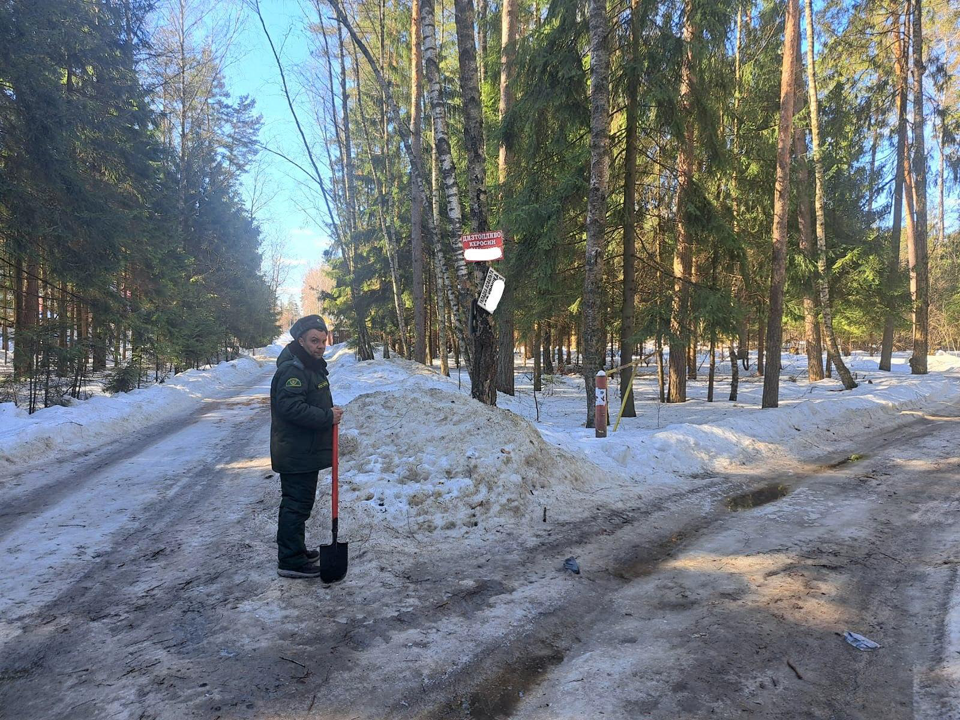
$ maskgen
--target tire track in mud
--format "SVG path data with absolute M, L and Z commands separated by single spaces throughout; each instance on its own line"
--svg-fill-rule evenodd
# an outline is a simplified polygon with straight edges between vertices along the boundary
M 667 562 L 736 511 L 778 501 L 813 479 L 845 474 L 850 466 L 885 448 L 924 438 L 945 421 L 960 419 L 960 402 L 946 403 L 939 417 L 928 413 L 867 438 L 849 443 L 845 450 L 828 453 L 819 460 L 801 465 L 797 472 L 748 484 L 724 479 L 693 491 L 677 493 L 623 516 L 623 525 L 615 534 L 626 533 L 644 522 L 668 528 L 638 543 L 635 539 L 620 543 L 621 550 L 610 554 L 610 563 L 588 579 L 588 583 L 559 606 L 537 617 L 523 632 L 478 652 L 472 661 L 429 691 L 434 699 L 426 702 L 422 695 L 409 694 L 389 717 L 425 720 L 497 720 L 510 717 L 512 711 L 581 640 L 606 618 L 605 598 L 634 581 L 654 574 Z M 708 500 L 711 506 L 701 515 L 690 520 L 688 512 L 669 507 L 674 502 L 686 503 Z
M 204 401 L 200 407 L 179 416 L 135 430 L 132 434 L 103 445 L 45 464 L 34 464 L 0 479 L 0 487 L 3 509 L 0 513 L 0 540 L 6 538 L 24 522 L 55 506 L 71 495 L 78 493 L 97 480 L 98 474 L 115 468 L 162 443 L 205 418 L 233 406 L 247 404 L 237 396 L 248 392 L 264 381 L 264 373 L 257 375 L 249 382 L 231 390 L 234 394 L 228 397 Z M 33 488 L 14 498 L 15 489 L 10 485 L 28 483 Z
M 5 643 L 0 658 L 0 709 L 17 707 L 24 717 L 98 717 L 104 701 L 98 693 L 99 681 L 92 687 L 84 681 L 98 672 L 89 653 L 106 652 L 100 664 L 106 666 L 120 658 L 127 668 L 120 677 L 132 682 L 153 666 L 148 663 L 139 664 L 140 645 L 155 644 L 158 631 L 131 644 L 117 644 L 130 630 L 149 626 L 153 618 L 172 606 L 192 602 L 185 596 L 189 589 L 213 583 L 222 572 L 195 567 L 186 579 L 173 574 L 154 584 L 148 577 L 153 569 L 163 565 L 166 555 L 180 551 L 182 525 L 202 523 L 202 515 L 212 496 L 223 491 L 230 475 L 217 470 L 224 462 L 237 459 L 233 445 L 236 437 L 248 437 L 263 431 L 270 418 L 261 414 L 251 416 L 239 415 L 230 422 L 230 431 L 220 437 L 205 462 L 191 467 L 188 475 L 163 482 L 164 496 L 145 504 L 134 521 L 110 535 L 109 544 L 96 551 L 93 562 L 54 597 L 11 621 L 23 631 Z M 22 683 L 62 674 L 50 665 L 60 665 L 68 658 L 77 658 L 78 666 L 62 681 L 80 693 L 81 706 L 67 708 L 63 694 L 52 695 L 16 693 Z M 196 422 L 209 413 L 237 404 L 233 398 L 218 400 L 190 417 Z M 208 622 L 202 608 L 194 606 L 187 619 Z M 171 627 L 165 635 L 201 634 L 201 628 L 184 631 Z M 147 444 L 154 447 L 175 433 L 170 432 Z M 179 418 L 174 431 L 185 429 L 184 418 Z M 144 449 L 140 444 L 127 458 Z M 65 704 L 54 712 L 57 700 Z M 113 465 L 99 457 L 96 462 Z
M 775 481 L 794 489 L 810 477 L 844 470 L 852 455 L 929 433 L 929 422 L 921 418 L 859 443 L 781 478 L 721 477 L 626 508 L 609 511 L 594 520 L 553 525 L 553 535 L 508 557 L 494 559 L 488 570 L 464 573 L 467 579 L 487 576 L 469 591 L 458 591 L 455 578 L 444 578 L 441 573 L 477 557 L 452 551 L 438 564 L 431 554 L 402 567 L 399 590 L 375 588 L 370 599 L 381 604 L 413 588 L 422 588 L 425 610 L 407 611 L 369 623 L 323 624 L 334 611 L 321 607 L 302 638 L 257 646 L 219 698 L 204 705 L 207 688 L 170 687 L 170 673 L 208 661 L 227 636 L 221 625 L 234 617 L 226 609 L 241 603 L 251 593 L 237 561 L 224 560 L 237 548 L 220 548 L 212 566 L 189 566 L 190 554 L 176 545 L 207 506 L 220 513 L 226 507 L 216 493 L 226 493 L 233 476 L 219 482 L 203 481 L 180 488 L 171 499 L 151 506 L 131 532 L 117 537 L 84 577 L 35 613 L 31 637 L 13 642 L 15 654 L 0 660 L 0 703 L 33 679 L 56 694 L 61 710 L 75 703 L 101 700 L 99 683 L 115 683 L 125 696 L 110 708 L 130 713 L 139 701 L 146 711 L 165 718 L 173 708 L 183 708 L 182 717 L 212 717 L 219 713 L 220 703 L 237 717 L 258 717 L 264 702 L 287 712 L 304 698 L 306 678 L 295 678 L 291 687 L 276 689 L 257 676 L 272 664 L 289 664 L 275 658 L 278 649 L 294 645 L 313 655 L 283 654 L 309 667 L 313 682 L 309 690 L 341 700 L 337 688 L 357 679 L 361 660 L 376 655 L 379 643 L 402 630 L 427 628 L 445 619 L 468 618 L 467 630 L 483 623 L 491 601 L 514 590 L 509 585 L 524 578 L 516 563 L 545 563 L 544 558 L 584 552 L 593 554 L 572 592 L 561 598 L 538 598 L 530 609 L 538 614 L 514 632 L 485 644 L 448 676 L 405 685 L 409 690 L 360 688 L 348 692 L 365 693 L 383 710 L 369 717 L 400 718 L 504 718 L 591 630 L 604 622 L 604 599 L 637 579 L 657 573 L 661 566 L 731 513 L 723 502 L 733 495 L 760 489 Z M 79 679 L 98 671 L 82 672 L 98 651 L 130 653 L 94 680 L 65 688 L 46 683 L 64 682 L 47 663 L 60 652 L 84 664 L 69 668 Z M 181 662 L 171 672 L 140 648 L 154 645 Z M 216 457 L 194 473 L 199 478 L 223 460 L 239 459 L 222 442 Z M 260 418 L 232 426 L 229 437 L 254 435 Z M 70 717 L 105 717 L 107 712 L 89 702 Z M 143 581 L 153 568 L 166 562 L 174 554 L 160 584 Z M 244 711 L 246 699 L 236 689 L 246 683 L 258 708 Z M 361 590 L 375 572 L 358 566 L 356 579 Z M 232 540 L 242 532 L 218 519 L 217 528 Z M 143 587 L 136 603 L 123 593 Z M 77 695 L 69 701 L 58 694 L 67 690 Z M 73 619 L 78 623 L 72 634 L 64 630 Z M 254 578 L 254 590 L 262 588 L 266 581 Z M 431 575 L 437 582 L 417 585 Z M 295 614 L 295 602 L 282 603 Z M 77 643 L 93 646 L 81 653 Z M 212 662 L 231 663 L 229 656 Z

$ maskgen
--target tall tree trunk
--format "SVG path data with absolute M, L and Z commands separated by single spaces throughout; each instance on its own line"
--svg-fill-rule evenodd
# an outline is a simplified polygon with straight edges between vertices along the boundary
M 766 331 L 766 316 L 764 312 L 764 307 L 762 302 L 758 302 L 757 307 L 757 376 L 763 377 L 765 373 L 765 353 Z
M 781 77 L 780 112 L 777 146 L 777 164 L 774 203 L 773 244 L 766 346 L 769 351 L 764 377 L 762 408 L 776 408 L 779 403 L 780 351 L 782 344 L 782 329 L 790 192 L 791 146 L 793 142 L 793 123 L 799 40 L 799 11 L 798 0 L 787 0 Z
M 502 0 L 501 13 L 501 49 L 499 118 L 502 126 L 504 117 L 513 105 L 514 95 L 512 88 L 517 36 L 517 0 Z M 497 381 L 498 390 L 514 396 L 514 354 L 515 332 L 513 298 L 514 290 L 509 272 L 507 274 L 507 283 L 498 314 L 498 347 L 499 351 Z M 500 188 L 501 228 L 504 234 L 504 251 L 510 263 L 515 247 L 503 219 L 503 189 L 508 182 L 513 162 L 513 154 L 501 138 L 499 149 L 498 178 Z
M 485 149 L 474 27 L 475 23 L 473 0 L 454 0 L 455 20 L 457 31 L 465 149 L 467 157 L 467 182 L 471 224 L 473 232 L 484 232 L 488 230 L 486 191 Z M 487 405 L 496 405 L 497 353 L 496 325 L 492 315 L 476 305 L 474 309 L 474 350 L 471 395 Z M 486 263 L 474 263 L 474 283 L 477 288 L 482 287 L 487 267 Z
M 92 323 L 93 347 L 92 370 L 95 372 L 105 370 L 107 365 L 107 347 L 106 328 L 102 318 L 102 312 L 99 308 L 93 312 Z
M 426 309 L 424 295 L 424 255 L 422 225 L 422 216 L 425 199 L 417 183 L 411 183 L 411 242 L 413 286 L 412 290 L 414 309 L 414 361 L 422 363 L 426 362 Z M 413 160 L 418 166 L 422 166 L 422 55 L 420 20 L 420 0 L 412 0 L 411 15 L 411 108 L 410 131 Z M 441 286 L 437 284 L 437 294 L 440 295 Z M 442 315 L 438 321 L 442 324 Z
M 464 143 L 467 159 L 467 182 L 471 228 L 472 232 L 484 232 L 488 230 L 486 191 L 486 175 L 482 111 L 474 30 L 475 22 L 473 0 L 454 0 L 463 119 Z
M 694 62 L 693 42 L 696 34 L 693 0 L 685 0 L 684 7 L 683 46 L 679 95 L 679 111 L 684 127 L 677 164 L 676 218 L 677 222 L 677 243 L 673 266 L 675 279 L 670 328 L 669 380 L 668 403 L 686 402 L 686 356 L 690 333 L 689 300 L 692 269 L 692 240 L 687 207 L 692 188 L 694 164 L 694 112 L 693 108 Z
M 907 60 L 910 40 L 906 34 L 899 15 L 895 20 L 897 39 L 894 47 L 896 55 L 895 64 L 897 79 L 897 134 L 892 224 L 884 284 L 885 317 L 879 369 L 885 371 L 891 371 L 894 334 L 898 315 L 894 296 L 899 283 L 900 265 L 901 231 L 903 216 L 904 162 L 906 155 L 908 80 Z M 903 22 L 908 25 L 908 19 L 910 12 L 910 0 L 907 0 Z
M 584 359 L 583 372 L 587 397 L 587 427 L 594 427 L 595 401 L 595 379 L 604 362 L 604 329 L 602 323 L 602 289 L 606 218 L 609 151 L 609 56 L 607 37 L 610 31 L 606 0 L 590 0 L 589 6 L 591 130 L 590 135 L 590 184 L 588 196 L 586 227 L 586 260 L 583 301 L 584 339 Z
M 666 249 L 663 234 L 663 228 L 664 182 L 665 172 L 661 157 L 661 149 L 662 143 L 658 143 L 657 158 L 657 176 L 655 223 L 655 236 L 657 267 L 656 272 L 656 311 L 655 344 L 658 386 L 658 398 L 660 403 L 666 403 L 665 385 L 667 381 L 664 360 L 664 339 L 665 331 L 668 327 L 665 321 L 664 300 L 667 296 L 664 269 L 667 265 Z
M 0 310 L 0 334 L 2 334 L 0 341 L 4 355 L 4 364 L 7 360 L 6 354 L 9 352 L 10 321 L 8 316 L 9 299 L 9 293 L 6 279 L 7 271 L 5 268 L 2 283 L 2 310 Z
M 847 390 L 855 388 L 857 384 L 842 359 L 833 326 L 832 311 L 829 296 L 829 270 L 826 245 L 824 209 L 824 172 L 821 151 L 819 119 L 819 107 L 816 78 L 815 47 L 812 0 L 806 0 L 807 62 L 808 91 L 813 145 L 813 159 L 815 175 L 815 206 L 818 255 L 820 302 L 824 332 L 826 336 L 828 357 L 836 368 L 842 383 Z
M 634 67 L 627 71 L 627 93 L 623 221 L 623 294 L 621 306 L 620 364 L 624 365 L 632 360 L 636 291 L 636 195 L 637 173 L 639 73 Z M 625 399 L 622 415 L 626 417 L 636 417 L 634 398 L 630 386 L 634 375 L 632 366 L 620 370 L 620 396 Z M 631 59 L 634 64 L 640 61 L 640 33 L 639 0 L 631 0 Z
M 946 182 L 945 165 L 946 136 L 945 117 L 941 114 L 939 131 L 937 135 L 939 163 L 938 184 L 938 190 L 939 194 L 938 203 L 938 237 L 937 246 L 941 248 L 945 247 L 945 186 Z M 941 87 L 941 92 L 939 100 L 939 105 L 942 109 L 945 104 L 945 89 Z
M 404 305 L 401 294 L 401 284 L 398 263 L 399 247 L 393 222 L 392 203 L 386 186 L 389 181 L 389 167 L 384 166 L 384 178 L 381 179 L 373 153 L 372 137 L 369 131 L 362 100 L 361 85 L 358 60 L 355 55 L 353 63 L 357 89 L 357 108 L 361 121 L 368 161 L 371 169 L 377 194 L 376 208 L 380 225 L 384 238 L 391 275 L 391 284 L 402 356 L 410 358 L 404 309 Z M 381 139 L 384 159 L 388 157 L 388 136 L 384 134 Z
M 687 312 L 690 324 L 690 337 L 687 346 L 686 364 L 687 380 L 697 380 L 699 339 L 700 325 L 699 317 L 696 311 L 696 290 L 699 280 L 699 263 L 697 258 L 693 257 L 690 282 L 690 291 L 688 299 L 689 306 Z
M 552 324 L 549 320 L 542 323 L 542 364 L 543 372 L 547 375 L 553 375 L 554 371 L 552 350 L 553 344 Z
M 798 221 L 800 233 L 800 248 L 805 259 L 812 265 L 815 260 L 815 255 L 809 191 L 809 175 L 807 163 L 807 146 L 805 129 L 798 124 L 794 134 L 794 152 L 797 159 L 798 201 Z M 813 275 L 804 279 L 802 287 L 804 316 L 804 332 L 808 370 L 808 379 L 812 382 L 824 379 L 823 355 Z
M 346 53 L 341 29 L 338 25 L 338 50 L 339 54 L 342 113 L 344 173 L 349 242 L 343 247 L 344 254 L 350 256 L 353 267 L 350 271 L 350 290 L 353 306 L 356 312 L 357 330 L 357 355 L 359 360 L 372 360 L 374 356 L 368 333 L 366 317 L 361 300 L 361 288 L 357 279 L 356 267 L 358 242 L 356 236 L 358 229 L 358 215 L 356 193 L 356 173 L 353 160 L 352 142 L 349 112 L 349 97 L 347 85 L 345 58 Z
M 444 104 L 441 91 L 439 59 L 436 32 L 435 9 L 433 0 L 421 0 L 421 23 L 425 76 L 427 87 L 427 101 L 430 108 L 433 124 L 434 144 L 440 167 L 440 178 L 446 203 L 448 246 L 455 269 L 456 279 L 455 285 L 459 311 L 458 326 L 465 329 L 470 325 L 467 315 L 476 294 L 476 288 L 468 271 L 460 243 L 463 225 L 462 208 L 456 176 L 456 170 L 450 145 Z M 457 334 L 460 341 L 460 352 L 464 353 L 471 370 L 471 379 L 476 389 L 483 386 L 483 382 L 477 383 L 473 371 L 475 367 L 465 334 Z
M 694 125 L 693 102 L 694 69 L 693 40 L 697 32 L 694 23 L 693 0 L 684 0 L 683 38 L 683 56 L 680 66 L 680 82 L 679 113 L 684 125 L 683 137 L 680 142 L 680 151 L 677 161 L 677 198 L 676 205 L 677 227 L 677 248 L 673 260 L 674 285 L 673 290 L 673 307 L 670 317 L 670 385 L 666 402 L 687 402 L 687 346 L 689 342 L 691 319 L 689 315 L 690 299 L 690 281 L 693 268 L 693 248 L 687 206 L 693 180 Z
M 327 0 L 337 16 L 338 22 L 345 28 L 367 61 L 382 92 L 394 127 L 399 134 L 404 151 L 411 165 L 411 180 L 417 185 L 422 196 L 426 197 L 426 175 L 422 166 L 413 154 L 409 129 L 403 122 L 390 86 L 386 81 L 372 54 L 347 17 L 337 0 Z M 465 353 L 464 330 L 466 324 L 457 300 L 458 295 L 470 297 L 469 279 L 462 256 L 459 256 L 459 232 L 460 228 L 459 199 L 457 198 L 457 222 L 456 233 L 450 241 L 457 251 L 458 294 L 450 288 L 451 309 L 454 314 L 454 331 Z M 435 77 L 431 80 L 428 72 L 427 79 L 437 96 L 438 104 L 443 102 L 439 97 L 439 72 L 437 63 L 435 29 L 433 23 L 433 6 L 430 2 L 430 47 L 433 52 L 433 68 Z M 434 215 L 428 213 L 423 216 L 423 223 L 428 242 L 440 242 L 440 236 L 433 220 Z M 424 59 L 428 70 L 430 65 L 427 55 L 427 39 L 424 31 Z M 421 7 L 421 26 L 425 27 L 427 18 Z M 449 156 L 449 142 L 444 134 L 446 149 Z M 459 285 L 466 282 L 465 289 Z M 442 103 L 440 109 L 442 115 Z
M 737 9 L 737 25 L 735 45 L 735 72 L 733 130 L 733 162 L 731 200 L 732 222 L 734 235 L 739 241 L 741 226 L 740 198 L 741 142 L 740 137 L 741 125 L 740 110 L 742 91 L 742 67 L 741 56 L 744 36 L 743 19 L 744 21 L 743 2 L 739 1 Z M 737 351 L 737 359 L 746 361 L 745 369 L 749 369 L 749 319 L 747 291 L 747 281 L 750 269 L 748 260 L 745 258 L 738 263 L 740 271 L 732 280 L 732 295 L 740 307 L 741 312 L 738 324 Z M 736 392 L 732 390 L 733 399 L 736 400 Z
M 440 204 L 439 160 L 435 141 L 433 142 L 431 156 L 431 207 L 434 226 L 438 229 L 436 239 L 431 245 L 437 282 L 438 330 L 438 343 L 441 348 L 441 372 L 449 377 L 449 361 L 444 355 L 446 344 L 440 341 L 441 327 L 445 337 L 447 316 L 445 297 L 450 304 L 450 311 L 454 318 L 459 318 L 459 306 L 454 288 L 449 276 L 449 271 L 438 230 L 441 226 Z M 464 336 L 458 332 L 455 325 L 451 344 L 456 349 L 464 343 Z M 457 350 L 457 365 L 459 368 L 459 350 Z
M 15 287 L 14 297 L 15 305 L 14 338 L 14 373 L 16 378 L 28 375 L 33 368 L 33 358 L 35 350 L 35 338 L 39 313 L 38 297 L 39 291 L 34 265 L 29 265 L 25 268 L 22 258 L 17 254 L 14 267 Z
M 486 25 L 488 10 L 488 0 L 478 0 L 477 7 L 477 37 L 479 57 L 478 60 L 478 67 L 481 89 L 486 81 L 487 43 Z
M 914 0 L 913 35 L 913 48 L 914 116 L 913 161 L 912 166 L 916 198 L 915 241 L 910 269 L 912 285 L 915 289 L 913 296 L 913 352 L 909 362 L 913 374 L 926 374 L 929 342 L 928 333 L 929 287 L 928 273 L 926 171 L 923 77 L 925 69 L 923 60 L 922 29 L 922 0 Z

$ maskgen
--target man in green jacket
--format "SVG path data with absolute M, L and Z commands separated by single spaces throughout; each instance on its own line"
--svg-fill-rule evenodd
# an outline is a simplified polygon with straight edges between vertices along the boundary
M 339 423 L 344 410 L 333 404 L 324 352 L 327 338 L 327 329 L 324 321 L 319 315 L 310 315 L 298 320 L 289 331 L 294 340 L 286 346 L 277 359 L 277 370 L 271 383 L 271 458 L 273 470 L 280 474 L 282 497 L 279 510 L 277 538 L 278 552 L 278 575 L 290 578 L 314 578 L 320 575 L 318 550 L 307 550 L 305 542 L 305 525 L 311 514 L 315 499 L 319 470 L 332 467 L 333 425 Z

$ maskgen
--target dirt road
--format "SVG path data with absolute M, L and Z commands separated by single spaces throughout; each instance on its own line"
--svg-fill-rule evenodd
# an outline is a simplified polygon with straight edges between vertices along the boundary
M 6 720 L 54 718 L 526 718 L 684 718 L 749 716 L 771 718 L 960 718 L 960 596 L 956 583 L 960 552 L 960 406 L 905 415 L 897 429 L 826 449 L 823 463 L 757 468 L 735 476 L 691 478 L 669 493 L 638 496 L 621 508 L 584 509 L 589 521 L 562 525 L 540 522 L 456 541 L 406 534 L 351 538 L 351 568 L 347 583 L 334 587 L 277 578 L 273 538 L 278 486 L 267 459 L 267 373 L 252 386 L 206 404 L 200 411 L 67 464 L 28 471 L 0 482 L 0 716 Z M 854 650 L 835 633 L 857 631 L 884 646 L 871 654 Z M 576 555 L 584 572 L 578 577 L 560 569 L 566 556 Z M 311 525 L 312 537 L 321 543 L 327 516 L 321 510 Z

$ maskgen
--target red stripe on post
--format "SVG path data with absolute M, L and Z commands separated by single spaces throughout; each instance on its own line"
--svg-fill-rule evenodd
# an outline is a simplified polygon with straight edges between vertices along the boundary
M 602 369 L 596 375 L 595 429 L 597 438 L 607 438 L 607 375 Z

